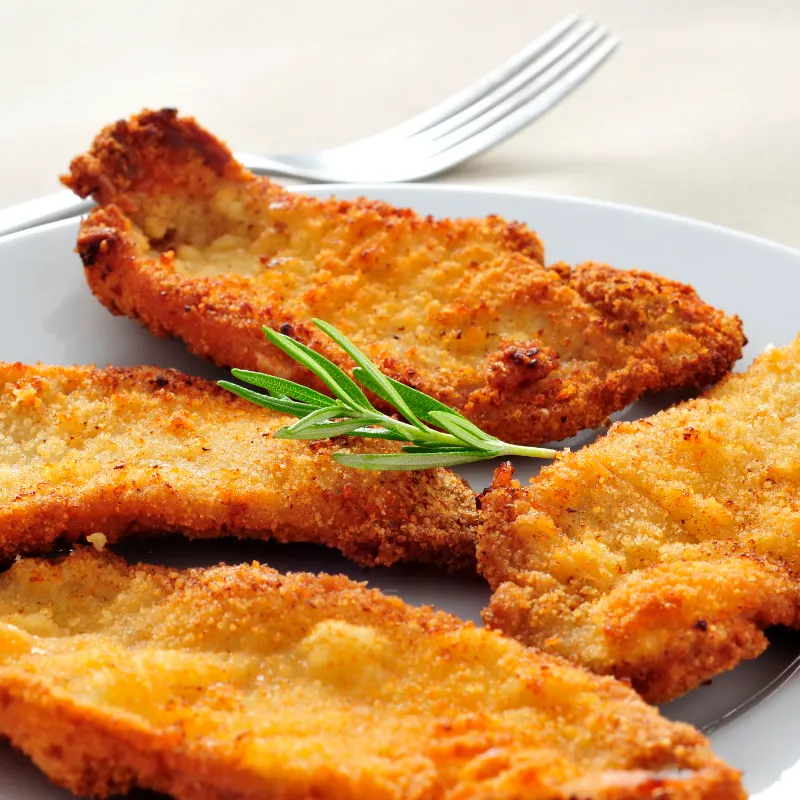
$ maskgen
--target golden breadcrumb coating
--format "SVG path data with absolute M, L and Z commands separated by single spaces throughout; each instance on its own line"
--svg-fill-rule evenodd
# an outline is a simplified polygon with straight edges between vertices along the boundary
M 437 220 L 379 202 L 324 200 L 298 195 L 246 171 L 223 145 L 190 119 L 166 110 L 143 113 L 102 130 L 88 153 L 75 159 L 63 182 L 81 196 L 92 195 L 100 205 L 81 225 L 78 247 L 92 292 L 113 312 L 135 318 L 157 335 L 177 335 L 196 353 L 223 365 L 271 372 L 305 383 L 314 379 L 264 340 L 261 325 L 279 328 L 349 369 L 351 362 L 310 323 L 314 316 L 332 323 L 364 350 L 384 372 L 456 408 L 487 432 L 524 445 L 562 439 L 597 424 L 647 391 L 716 382 L 741 355 L 741 322 L 704 304 L 691 287 L 639 271 L 619 271 L 598 263 L 544 268 L 541 242 L 526 226 L 498 219 Z
M 762 630 L 773 625 L 800 626 L 800 362 L 800 337 L 788 347 L 768 351 L 744 374 L 731 376 L 705 396 L 638 422 L 617 424 L 599 442 L 564 456 L 523 489 L 503 468 L 482 500 L 482 525 L 479 535 L 479 567 L 495 591 L 485 617 L 489 624 L 530 644 L 574 660 L 597 672 L 629 679 L 646 699 L 655 702 L 671 699 L 745 659 L 759 655 L 768 644 Z
M 61 536 L 73 541 L 83 534 L 103 533 L 110 542 L 130 532 L 182 532 L 192 537 L 240 536 L 321 543 L 338 549 L 362 565 L 389 564 L 403 560 L 431 561 L 454 569 L 474 568 L 477 511 L 473 492 L 456 474 L 444 469 L 419 472 L 366 472 L 337 465 L 331 456 L 339 450 L 376 451 L 396 448 L 396 444 L 363 439 L 304 442 L 274 439 L 272 432 L 293 420 L 244 401 L 200 379 L 157 368 L 107 369 L 0 364 L 0 560 L 21 553 L 45 553 Z
M 148 566 L 129 566 L 117 557 L 82 549 L 60 563 L 23 559 L 0 577 L 0 730 L 55 782 L 83 796 L 106 797 L 139 786 L 188 800 L 336 799 L 344 800 L 744 800 L 738 774 L 712 755 L 704 738 L 691 727 L 666 720 L 622 684 L 526 649 L 516 641 L 427 608 L 417 609 L 341 577 L 281 573 L 258 565 L 177 571 Z

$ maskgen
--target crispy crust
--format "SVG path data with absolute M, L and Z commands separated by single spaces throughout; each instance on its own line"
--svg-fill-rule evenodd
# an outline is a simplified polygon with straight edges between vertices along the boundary
M 100 205 L 81 225 L 78 247 L 92 292 L 114 313 L 129 315 L 160 336 L 170 334 L 182 338 L 193 352 L 221 364 L 275 372 L 305 382 L 310 375 L 263 341 L 262 324 L 282 329 L 346 367 L 351 366 L 309 323 L 314 315 L 330 321 L 358 343 L 387 373 L 455 407 L 490 433 L 525 444 L 562 439 L 597 423 L 649 390 L 705 385 L 720 378 L 742 354 L 741 322 L 704 304 L 690 287 L 642 271 L 620 271 L 598 264 L 544 268 L 541 241 L 523 225 L 498 219 L 436 220 L 374 201 L 322 201 L 289 192 L 244 170 L 222 144 L 191 120 L 164 110 L 144 113 L 104 129 L 88 153 L 75 159 L 63 182 L 81 196 L 93 195 Z
M 565 656 L 599 673 L 627 679 L 651 703 L 671 699 L 764 650 L 768 643 L 763 631 L 773 625 L 800 627 L 799 549 L 800 523 L 800 419 L 796 411 L 800 394 L 800 338 L 788 347 L 767 352 L 743 375 L 732 375 L 705 396 L 647 419 L 614 426 L 606 437 L 578 452 L 566 454 L 524 488 L 514 481 L 510 465 L 497 472 L 492 487 L 481 497 L 478 567 L 495 591 L 484 617 L 488 624 L 529 644 Z
M 279 573 L 258 565 L 177 572 L 158 567 L 129 566 L 116 557 L 82 550 L 60 563 L 26 560 L 0 576 L 0 730 L 56 783 L 78 794 L 101 798 L 139 787 L 165 792 L 181 800 L 253 800 L 263 798 L 338 800 L 486 800 L 745 800 L 738 774 L 712 755 L 704 738 L 688 726 L 667 721 L 621 683 L 590 674 L 556 658 L 527 650 L 516 642 L 426 608 L 415 609 L 340 577 Z
M 363 472 L 340 466 L 331 459 L 338 450 L 390 450 L 395 444 L 343 439 L 321 442 L 292 442 L 272 438 L 272 431 L 292 420 L 243 401 L 203 380 L 156 368 L 106 369 L 0 364 L 0 558 L 48 551 L 61 536 L 70 541 L 100 531 L 112 541 L 135 532 L 181 532 L 191 537 L 237 536 L 323 543 L 368 566 L 407 560 L 429 561 L 454 569 L 473 569 L 477 516 L 474 494 L 460 477 L 445 469 L 405 473 Z

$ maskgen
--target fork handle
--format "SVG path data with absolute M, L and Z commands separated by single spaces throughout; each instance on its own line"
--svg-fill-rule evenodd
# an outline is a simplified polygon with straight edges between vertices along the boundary
M 47 223 L 69 218 L 82 214 L 89 210 L 93 205 L 92 200 L 84 200 L 77 197 L 70 191 L 66 190 L 0 210 L 0 237 Z

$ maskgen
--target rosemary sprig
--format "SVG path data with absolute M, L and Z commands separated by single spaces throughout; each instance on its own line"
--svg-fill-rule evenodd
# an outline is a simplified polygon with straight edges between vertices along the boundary
M 556 450 L 509 444 L 485 433 L 456 411 L 431 397 L 386 376 L 348 339 L 329 323 L 314 318 L 313 323 L 343 349 L 356 364 L 353 374 L 362 385 L 396 409 L 405 421 L 388 415 L 375 408 L 359 386 L 342 370 L 323 356 L 291 338 L 267 327 L 262 330 L 270 342 L 315 374 L 332 393 L 331 397 L 285 379 L 252 371 L 233 369 L 232 374 L 241 381 L 265 390 L 266 394 L 226 381 L 219 381 L 220 386 L 260 406 L 297 417 L 298 421 L 277 431 L 276 438 L 307 440 L 325 439 L 344 435 L 406 442 L 400 452 L 364 454 L 338 452 L 332 457 L 339 463 L 354 468 L 372 470 L 413 470 L 462 464 L 509 455 L 516 455 L 540 458 L 554 458 Z

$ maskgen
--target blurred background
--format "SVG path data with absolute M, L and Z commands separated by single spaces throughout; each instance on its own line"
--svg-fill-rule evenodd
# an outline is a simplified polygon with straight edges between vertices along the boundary
M 622 47 L 595 77 L 551 113 L 497 149 L 437 180 L 449 182 L 585 196 L 689 215 L 799 247 L 800 123 L 797 83 L 800 78 L 800 2 L 796 0 L 494 0 L 409 0 L 399 4 L 362 0 L 279 2 L 272 0 L 142 0 L 132 3 L 91 0 L 4 2 L 0 11 L 0 208 L 58 189 L 57 176 L 103 125 L 146 107 L 172 106 L 190 114 L 236 149 L 272 153 L 328 147 L 376 132 L 429 106 L 470 82 L 573 11 L 596 19 L 622 38 Z

